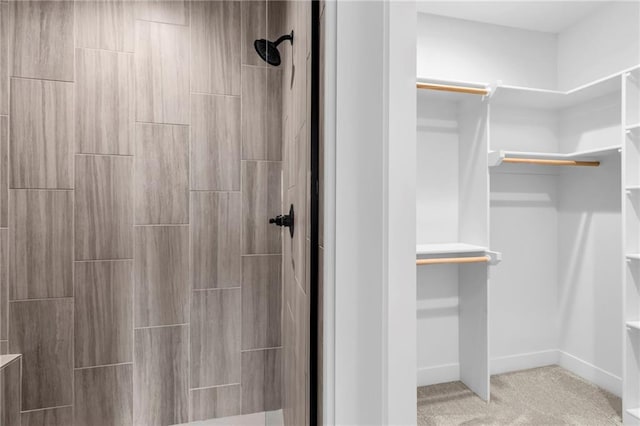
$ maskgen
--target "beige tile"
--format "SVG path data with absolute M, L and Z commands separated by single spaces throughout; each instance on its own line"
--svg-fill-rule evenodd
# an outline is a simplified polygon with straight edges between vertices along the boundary
M 189 28 L 182 26 L 143 21 L 136 21 L 135 61 L 136 91 L 136 121 L 170 124 L 189 124 L 190 85 L 189 78 Z
M 43 410 L 24 412 L 21 415 L 21 426 L 68 426 L 73 424 L 73 416 L 72 407 L 52 408 Z
M 74 60 L 73 56 L 74 42 L 74 1 L 11 1 L 11 18 L 10 26 L 12 43 L 11 48 L 12 76 L 55 80 L 74 81 Z
M 266 67 L 267 65 L 260 57 L 257 53 L 254 47 L 254 41 L 260 39 L 267 39 L 267 0 L 257 0 L 241 1 L 242 31 L 242 64 Z
M 282 112 L 281 71 L 277 69 L 243 66 L 242 71 L 242 132 L 243 160 L 282 160 Z
M 5 116 L 0 116 L 0 227 L 8 227 L 8 158 L 9 119 Z
M 137 226 L 135 232 L 135 327 L 141 327 L 188 323 L 189 319 L 189 230 L 188 226 Z
M 121 156 L 101 156 L 77 155 L 75 162 L 76 175 L 75 225 L 75 260 L 100 260 L 133 258 L 133 193 L 132 189 L 133 173 L 133 158 Z
M 120 365 L 74 370 L 74 390 L 75 394 L 74 411 L 74 425 L 128 426 L 133 424 L 133 364 L 121 364 Z
M 9 352 L 23 354 L 22 379 L 22 410 L 30 410 L 42 408 L 70 405 L 73 399 L 72 389 L 73 349 L 72 345 L 73 333 L 73 298 L 60 298 L 56 299 L 10 302 Z
M 193 2 L 191 9 L 192 40 L 191 47 L 191 89 L 195 92 L 217 94 L 240 95 L 241 33 L 241 12 L 240 2 L 236 1 L 222 0 L 224 1 L 200 2 Z
M 115 261 L 75 262 L 75 286 L 74 320 L 75 326 L 75 367 L 84 367 L 129 362 L 133 362 L 133 337 L 131 331 L 133 327 L 133 260 Z
M 242 161 L 242 208 L 243 226 L 242 233 L 243 237 L 242 254 L 276 254 L 281 252 L 281 228 L 269 223 L 269 219 L 283 213 L 285 209 L 282 207 L 280 194 L 281 188 L 281 162 L 266 162 Z
M 281 354 L 282 350 L 278 348 L 262 350 L 242 352 L 242 413 L 245 414 L 257 412 L 274 410 L 282 408 L 282 399 L 281 394 L 282 382 L 281 378 L 282 364 Z
M 4 426 L 20 426 L 20 408 L 21 398 L 20 391 L 21 369 L 21 360 L 18 359 L 11 362 L 0 370 L 0 423 Z
M 8 338 L 8 302 L 9 296 L 8 291 L 8 268 L 9 262 L 8 247 L 9 233 L 8 229 L 0 229 L 0 341 L 6 341 Z
M 9 11 L 10 11 L 8 3 L 0 3 L 0 115 L 5 115 L 9 113 L 9 82 L 8 78 L 9 72 L 9 58 L 8 54 L 9 42 Z
M 282 285 L 281 280 L 282 276 L 281 271 L 282 257 L 278 255 L 270 255 L 266 256 L 243 256 L 242 262 L 242 349 L 254 349 L 280 346 Z
M 60 82 L 20 79 L 11 79 L 10 135 L 11 188 L 73 188 L 73 164 L 72 160 L 74 145 L 73 116 L 73 84 Z
M 75 121 L 76 153 L 116 154 L 129 155 L 133 153 L 132 147 L 134 111 L 133 54 L 86 49 L 76 49 L 76 76 Z
M 217 290 L 194 291 L 192 295 L 191 332 L 191 387 L 196 388 L 227 384 L 240 383 L 241 365 L 240 351 L 241 329 L 241 300 L 240 289 L 215 289 Z
M 9 223 L 9 300 L 73 296 L 72 261 L 73 232 L 72 221 L 73 191 L 12 190 Z
M 76 47 L 81 47 L 119 51 L 133 52 L 134 42 L 134 4 L 128 0 L 101 0 L 99 1 L 76 1 L 75 5 L 76 23 Z
M 236 416 L 240 414 L 241 392 L 241 385 L 223 385 L 223 386 L 201 389 L 194 389 L 190 391 L 190 420 L 195 421 L 232 416 Z
M 188 326 L 182 326 L 166 327 L 139 329 L 135 330 L 134 398 L 134 425 L 170 425 L 188 422 Z
M 189 2 L 180 0 L 153 0 L 149 1 L 136 1 L 136 19 L 183 25 L 189 25 Z
M 240 190 L 241 128 L 240 124 L 241 108 L 240 98 L 224 96 L 192 94 L 191 154 L 191 189 L 198 190 Z
M 232 287 L 240 286 L 241 280 L 241 258 L 240 243 L 241 221 L 241 193 L 198 192 L 191 193 L 191 265 L 193 289 Z
M 274 41 L 284 34 L 289 34 L 292 28 L 288 28 L 287 15 L 287 11 L 288 1 L 276 0 L 267 0 L 267 38 Z M 290 51 L 290 47 L 280 50 L 281 56 L 284 64 L 285 62 L 286 54 Z M 291 45 L 287 43 L 287 47 Z
M 135 210 L 136 224 L 182 224 L 189 222 L 189 130 L 187 126 L 164 125 L 137 123 L 136 128 L 135 176 Z

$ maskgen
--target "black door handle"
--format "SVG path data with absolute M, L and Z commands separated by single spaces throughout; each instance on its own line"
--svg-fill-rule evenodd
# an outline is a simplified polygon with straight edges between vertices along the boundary
M 289 214 L 287 215 L 279 215 L 274 218 L 269 219 L 269 223 L 277 226 L 284 227 L 288 227 L 289 229 L 290 235 L 293 239 L 294 231 L 294 208 L 293 203 L 290 207 Z

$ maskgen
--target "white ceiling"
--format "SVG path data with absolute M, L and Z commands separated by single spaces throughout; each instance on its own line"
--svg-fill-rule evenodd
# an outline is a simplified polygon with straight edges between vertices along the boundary
M 428 13 L 456 18 L 524 29 L 554 33 L 558 33 L 579 21 L 599 7 L 611 0 L 597 1 L 541 1 L 521 0 L 499 1 L 486 1 L 477 0 L 473 1 L 417 1 L 418 12 Z

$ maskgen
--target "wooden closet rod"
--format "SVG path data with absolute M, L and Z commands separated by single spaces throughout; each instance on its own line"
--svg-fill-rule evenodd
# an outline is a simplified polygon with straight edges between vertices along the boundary
M 481 95 L 487 95 L 489 92 L 489 90 L 481 88 L 461 86 L 444 85 L 438 84 L 416 82 L 416 88 L 421 89 L 443 91 L 462 93 Z
M 521 158 L 506 158 L 501 161 L 504 163 L 533 164 L 540 165 L 563 166 L 573 166 L 594 167 L 598 167 L 601 163 L 598 161 L 586 161 L 564 160 L 543 159 Z
M 445 258 L 438 258 L 420 259 L 416 259 L 416 265 L 420 266 L 421 265 L 446 264 L 452 264 L 475 263 L 488 262 L 491 260 L 489 256 L 480 256 L 478 257 L 467 257 Z

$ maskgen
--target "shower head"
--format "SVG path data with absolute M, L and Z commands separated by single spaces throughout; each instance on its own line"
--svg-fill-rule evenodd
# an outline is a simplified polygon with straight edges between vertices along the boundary
M 280 37 L 274 42 L 264 39 L 255 40 L 254 45 L 255 49 L 258 54 L 264 61 L 273 66 L 279 66 L 281 63 L 281 59 L 280 54 L 278 50 L 278 45 L 284 41 L 289 40 L 293 46 L 294 31 L 290 31 L 292 33 L 284 35 Z

